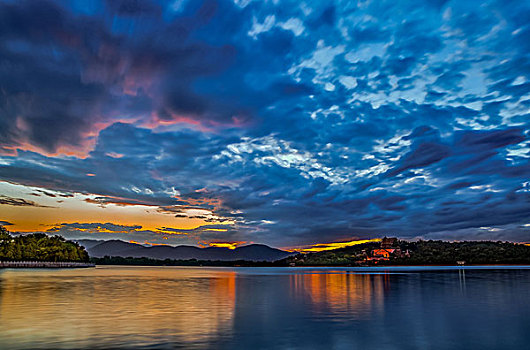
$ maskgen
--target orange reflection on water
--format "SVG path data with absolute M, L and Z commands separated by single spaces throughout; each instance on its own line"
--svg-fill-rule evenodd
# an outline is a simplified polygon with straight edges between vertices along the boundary
M 328 273 L 299 274 L 291 276 L 291 289 L 298 295 L 302 294 L 310 299 L 311 305 L 314 309 L 338 314 L 342 313 L 346 313 L 351 315 L 366 316 L 375 311 L 381 311 L 383 307 L 384 292 L 388 284 L 388 275 L 384 274 L 358 274 L 346 273 L 339 271 L 332 271 Z
M 177 339 L 184 343 L 206 342 L 219 334 L 229 334 L 233 326 L 236 292 L 236 275 L 234 271 L 149 267 L 123 267 L 99 268 L 94 269 L 72 270 L 11 270 L 2 272 L 0 283 L 0 337 L 5 348 L 28 347 L 41 343 L 60 342 L 64 344 L 75 343 L 76 347 L 90 347 L 92 343 L 101 339 L 116 339 L 135 347 L 161 340 Z

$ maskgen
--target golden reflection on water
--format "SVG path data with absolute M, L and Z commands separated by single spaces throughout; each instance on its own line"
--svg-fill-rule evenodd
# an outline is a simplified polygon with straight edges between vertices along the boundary
M 186 348 L 193 346 L 207 348 L 225 341 L 229 343 L 255 331 L 278 333 L 294 325 L 303 326 L 305 322 L 297 323 L 300 317 L 331 318 L 335 321 L 346 320 L 367 320 L 382 313 L 385 290 L 389 287 L 388 275 L 346 273 L 342 271 L 274 270 L 272 280 L 269 269 L 191 268 L 167 267 L 120 267 L 114 266 L 91 269 L 72 269 L 50 270 L 28 269 L 0 271 L 0 349 L 49 348 L 127 348 L 177 345 Z M 282 324 L 283 317 L 293 317 L 288 323 Z
M 115 266 L 92 269 L 0 269 L 0 349 L 132 349 L 136 348 L 233 349 L 244 350 L 262 348 L 297 349 L 364 349 L 376 346 L 380 349 L 424 349 L 438 343 L 440 349 L 526 348 L 529 342 L 528 325 L 530 321 L 529 302 L 530 270 L 466 271 L 464 279 L 459 271 L 408 273 L 376 273 L 343 269 L 264 268 L 122 267 Z
M 136 345 L 156 343 L 156 338 L 165 339 L 178 337 L 179 341 L 193 343 L 208 341 L 208 337 L 231 332 L 236 294 L 235 285 L 236 272 L 230 271 L 204 271 L 197 269 L 130 267 L 77 270 L 6 270 L 0 276 L 0 342 L 11 348 L 33 344 L 73 343 L 84 347 L 103 339 L 125 344 L 133 341 Z
M 331 312 L 335 317 L 342 313 L 350 316 L 365 317 L 376 311 L 381 311 L 383 307 L 384 290 L 388 287 L 388 274 L 378 274 L 374 275 L 362 274 L 343 273 L 339 271 L 330 271 L 332 272 L 321 274 L 305 274 L 291 275 L 291 290 L 299 297 L 303 295 L 307 296 L 311 305 L 315 310 L 325 312 Z

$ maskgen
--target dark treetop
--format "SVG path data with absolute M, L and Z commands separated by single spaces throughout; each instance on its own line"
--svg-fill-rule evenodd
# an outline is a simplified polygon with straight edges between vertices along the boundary
M 413 242 L 405 241 L 398 241 L 389 251 L 396 250 L 385 260 L 372 260 L 374 251 L 381 251 L 380 243 L 368 243 L 334 250 L 295 256 L 287 258 L 285 262 L 299 266 L 319 266 L 332 265 L 336 266 L 359 265 L 456 265 L 459 261 L 468 264 L 530 264 L 530 246 L 508 242 L 476 241 L 451 242 L 430 240 Z
M 89 262 L 89 256 L 85 249 L 76 243 L 67 241 L 61 236 L 49 236 L 42 233 L 14 236 L 10 235 L 8 231 L 2 226 L 0 226 L 0 260 L 9 261 L 48 261 L 55 262 L 59 261 L 78 262 Z

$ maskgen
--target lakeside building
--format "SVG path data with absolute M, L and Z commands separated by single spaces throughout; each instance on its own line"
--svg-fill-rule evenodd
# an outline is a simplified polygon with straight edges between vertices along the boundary
M 375 263 L 379 261 L 388 261 L 392 257 L 399 257 L 408 256 L 410 252 L 406 251 L 407 252 L 403 253 L 397 244 L 398 243 L 398 239 L 394 237 L 390 238 L 384 237 L 381 242 L 380 248 L 372 250 L 370 254 L 366 259 L 367 261 L 371 261 Z
M 382 258 L 386 260 L 388 260 L 398 249 L 386 249 L 380 248 L 382 249 L 376 249 L 372 250 L 372 257 L 375 258 Z

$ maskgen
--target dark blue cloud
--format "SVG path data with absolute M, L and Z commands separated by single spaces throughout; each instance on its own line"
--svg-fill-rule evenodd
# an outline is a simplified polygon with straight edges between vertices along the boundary
M 233 222 L 226 234 L 230 239 L 285 245 L 390 234 L 406 237 L 491 238 L 525 240 L 528 233 L 530 155 L 529 124 L 530 92 L 529 27 L 530 7 L 527 2 L 389 1 L 362 2 L 336 1 L 331 2 L 189 1 L 170 3 L 154 1 L 19 1 L 1 1 L 0 6 L 0 148 L 0 179 L 70 193 L 94 194 L 93 205 L 144 203 L 170 215 L 185 216 L 184 208 L 204 208 L 217 216 L 207 218 L 211 224 Z M 204 229 L 193 233 L 199 235 L 221 234 Z

